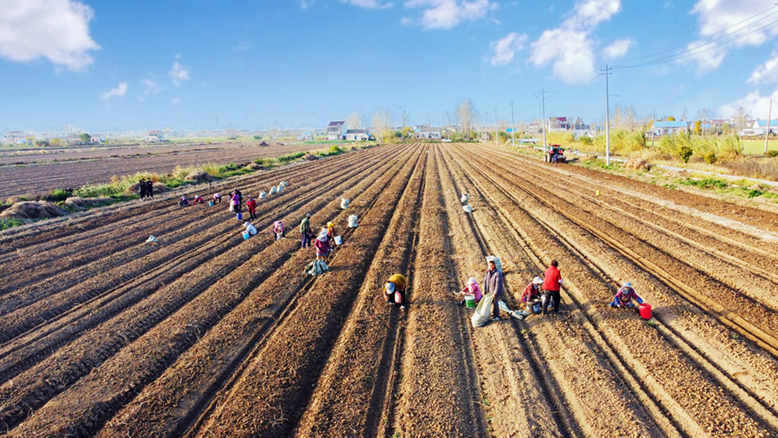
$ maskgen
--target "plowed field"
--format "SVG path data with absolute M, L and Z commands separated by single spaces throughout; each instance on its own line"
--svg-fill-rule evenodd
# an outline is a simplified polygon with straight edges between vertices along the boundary
M 565 165 L 553 166 L 480 144 L 384 146 L 270 171 L 226 183 L 251 196 L 283 180 L 289 184 L 284 193 L 259 202 L 256 236 L 244 242 L 237 219 L 223 205 L 180 208 L 163 199 L 93 210 L 70 221 L 54 221 L 0 235 L 0 436 L 193 437 L 388 437 L 629 437 L 778 436 L 778 215 Z M 482 281 L 486 255 L 502 258 L 506 284 L 505 302 L 514 309 L 525 286 L 555 258 L 565 280 L 560 313 L 517 320 L 507 317 L 475 330 L 470 323 L 471 310 L 458 306 L 454 295 L 472 275 Z M 343 241 L 328 262 L 332 271 L 316 278 L 305 275 L 302 268 L 315 257 L 312 248 L 300 249 L 298 223 L 309 212 L 314 230 L 331 220 Z M 607 307 L 618 286 L 628 280 L 654 309 L 653 320 Z M 409 305 L 403 310 L 386 304 L 380 291 L 389 275 L 400 272 L 409 278 Z M 270 234 L 275 219 L 287 224 L 287 237 L 277 241 Z M 459 197 L 469 192 L 473 214 L 464 212 Z M 359 228 L 347 228 L 347 217 L 358 214 Z M 340 209 L 340 198 L 353 200 L 347 210 Z M 151 233 L 160 243 L 144 243 Z

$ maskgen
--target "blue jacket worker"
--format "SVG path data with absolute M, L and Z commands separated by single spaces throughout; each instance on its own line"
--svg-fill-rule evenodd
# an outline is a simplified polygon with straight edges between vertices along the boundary
M 609 306 L 615 308 L 622 308 L 637 309 L 637 306 L 633 302 L 633 300 L 639 304 L 643 304 L 643 300 L 637 295 L 630 282 L 626 282 L 623 287 L 619 289 L 614 298 L 613 302 L 610 303 Z

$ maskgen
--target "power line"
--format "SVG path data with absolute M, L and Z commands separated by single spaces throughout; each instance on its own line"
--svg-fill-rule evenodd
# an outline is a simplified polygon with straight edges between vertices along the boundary
M 775 21 L 729 40 L 713 46 L 700 50 L 704 46 L 716 41 L 720 40 L 720 38 L 705 44 L 702 46 L 696 47 L 680 53 L 656 60 L 646 62 L 632 65 L 615 67 L 613 68 L 620 69 L 632 68 L 655 65 L 687 58 L 730 43 L 778 23 L 778 20 Z
M 642 59 L 649 58 L 686 47 L 697 42 L 707 39 L 717 34 L 728 30 L 738 26 L 771 10 L 778 6 L 778 2 L 775 5 L 765 10 L 742 21 L 708 35 L 702 37 L 695 40 L 679 46 L 652 54 L 618 61 L 617 63 L 621 63 L 630 62 Z M 757 23 L 769 17 L 778 13 L 778 10 L 748 25 L 747 27 Z M 744 27 L 728 34 L 728 36 L 746 28 Z M 702 46 L 709 44 L 707 43 Z

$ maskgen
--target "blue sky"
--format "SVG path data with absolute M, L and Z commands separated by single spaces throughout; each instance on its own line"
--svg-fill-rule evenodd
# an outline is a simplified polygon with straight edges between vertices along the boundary
M 510 101 L 514 101 L 515 119 L 528 121 L 539 116 L 538 90 L 547 89 L 546 116 L 581 116 L 587 122 L 597 122 L 605 113 L 604 77 L 595 74 L 606 63 L 622 67 L 660 60 L 659 64 L 615 69 L 610 79 L 612 105 L 633 106 L 639 115 L 681 116 L 685 109 L 691 120 L 702 107 L 712 110 L 715 117 L 728 117 L 740 107 L 765 118 L 770 96 L 778 100 L 777 8 L 770 2 L 751 0 L 720 0 L 637 2 L 614 0 L 543 1 L 437 0 L 352 0 L 214 1 L 0 0 L 0 129 L 54 129 L 68 122 L 89 130 L 174 128 L 179 129 L 208 129 L 231 126 L 254 129 L 276 123 L 284 127 L 321 127 L 331 120 L 345 119 L 352 111 L 362 112 L 369 121 L 374 110 L 406 111 L 410 123 L 444 124 L 459 99 L 473 99 L 481 118 L 493 123 L 495 107 L 499 119 L 510 119 Z M 682 59 L 662 59 L 680 54 Z

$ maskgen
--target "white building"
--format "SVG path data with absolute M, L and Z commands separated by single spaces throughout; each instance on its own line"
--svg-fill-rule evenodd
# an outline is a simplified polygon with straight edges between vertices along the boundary
M 162 131 L 156 130 L 152 131 L 149 131 L 146 138 L 146 141 L 150 143 L 156 143 L 163 142 L 164 140 L 164 135 Z
M 346 141 L 370 141 L 370 135 L 367 130 L 359 129 L 350 129 L 346 130 L 345 137 Z
M 346 133 L 346 126 L 344 121 L 331 121 L 327 127 L 327 136 L 328 140 L 341 140 L 345 139 Z

